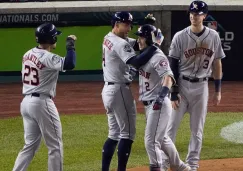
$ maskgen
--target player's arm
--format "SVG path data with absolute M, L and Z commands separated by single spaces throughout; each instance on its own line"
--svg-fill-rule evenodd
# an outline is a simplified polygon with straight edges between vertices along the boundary
M 169 52 L 169 55 L 170 67 L 172 71 L 174 76 L 175 82 L 176 83 L 178 82 L 179 74 L 179 64 L 181 48 L 180 47 L 180 40 L 178 32 L 173 38 L 172 41 Z M 178 85 L 176 84 L 174 84 L 171 89 L 171 101 L 178 101 L 179 99 L 178 95 L 179 93 Z
M 179 59 L 169 57 L 171 58 L 169 58 L 170 60 L 170 66 L 174 76 L 175 82 L 176 83 L 178 82 L 179 74 Z M 174 84 L 171 89 L 171 101 L 175 101 L 178 100 L 178 96 L 179 92 L 178 85 L 176 84 Z
M 65 58 L 64 63 L 63 69 L 66 70 L 71 70 L 75 68 L 76 63 L 76 59 L 75 44 L 76 37 L 74 36 L 69 36 L 68 38 L 67 36 L 66 43 L 66 50 L 67 50 Z
M 214 43 L 218 45 L 216 49 L 215 50 L 215 54 L 216 58 L 214 60 L 212 65 L 213 75 L 215 86 L 215 92 L 213 98 L 213 102 L 216 106 L 217 105 L 220 103 L 221 99 L 221 88 L 222 70 L 222 65 L 221 58 L 222 60 L 225 56 L 225 54 L 222 47 L 220 38 L 217 32 L 216 34 L 217 36 L 215 40 L 216 42 Z
M 114 48 L 119 57 L 123 60 L 124 63 L 129 64 L 138 69 L 141 66 L 147 63 L 153 55 L 154 53 L 157 49 L 157 47 L 153 46 L 151 46 L 149 47 L 140 54 L 137 55 L 131 45 L 126 41 L 123 41 L 125 42 L 119 44 Z
M 138 69 L 142 66 L 144 65 L 150 60 L 157 49 L 157 47 L 155 46 L 150 46 L 147 48 L 141 53 L 137 55 L 132 56 L 126 63 L 127 64 L 129 64 L 133 66 L 137 69 Z
M 166 96 L 168 95 L 171 88 L 174 83 L 175 85 L 175 82 L 173 74 L 169 65 L 169 62 L 166 56 L 163 53 L 162 57 L 160 56 L 156 56 L 152 58 L 151 63 L 151 64 L 161 78 L 162 82 L 161 83 L 162 87 L 157 97 L 153 106 L 153 109 L 156 110 L 160 110 L 160 109 L 162 106 L 163 101 Z
M 215 86 L 215 92 L 221 92 L 221 87 L 222 71 L 222 63 L 220 57 L 219 59 L 215 59 L 213 63 L 213 75 Z
M 156 36 L 152 33 L 151 33 L 153 44 L 152 46 L 148 46 L 141 54 L 140 52 L 140 55 L 134 57 L 128 61 L 128 64 L 130 64 L 134 66 L 134 67 L 138 69 L 139 68 L 143 65 L 147 63 L 151 58 L 157 49 L 158 48 L 160 48 L 157 46 L 160 46 L 164 38 L 164 36 L 162 34 L 160 29 L 158 29 L 158 32 Z
M 68 38 L 67 41 L 66 46 L 67 50 L 66 57 L 64 58 L 58 55 L 51 53 L 47 53 L 43 55 L 44 56 L 40 58 L 40 62 L 46 67 L 52 70 L 62 71 L 69 70 L 73 69 L 75 67 L 76 61 L 76 55 L 73 42 L 72 39 L 70 42 L 70 38 Z M 73 43 L 70 43 L 71 41 Z

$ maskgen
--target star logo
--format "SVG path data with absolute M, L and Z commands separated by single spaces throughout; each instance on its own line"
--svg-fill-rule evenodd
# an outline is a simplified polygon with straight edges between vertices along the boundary
M 193 4 L 192 10 L 193 9 L 198 9 L 198 5 L 194 3 Z

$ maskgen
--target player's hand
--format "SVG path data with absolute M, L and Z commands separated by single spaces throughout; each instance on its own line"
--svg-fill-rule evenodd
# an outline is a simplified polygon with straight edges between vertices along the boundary
M 156 18 L 152 15 L 154 14 L 149 14 L 145 17 L 144 22 L 145 24 L 149 24 L 154 25 L 154 24 L 156 20 Z
M 214 106 L 218 106 L 220 104 L 221 98 L 221 92 L 215 92 L 213 96 L 213 102 Z
M 129 72 L 133 78 L 134 77 L 137 75 L 138 71 L 136 68 L 132 67 L 130 67 L 130 70 Z
M 77 39 L 78 38 L 74 35 L 69 35 L 68 38 L 72 38 L 75 42 Z
M 74 35 L 69 35 L 66 40 L 66 49 L 69 50 L 75 50 L 75 42 L 77 39 L 78 38 Z
M 177 98 L 179 99 L 171 101 L 172 105 L 172 108 L 175 110 L 177 110 L 179 107 L 181 101 L 181 97 L 180 94 L 177 94 Z
M 153 43 L 154 43 L 160 46 L 162 43 L 164 39 L 164 37 L 160 29 L 157 30 L 157 35 L 154 34 L 154 32 L 151 32 L 152 38 Z
M 153 110 L 161 110 L 163 101 L 165 99 L 160 99 L 162 98 L 158 97 L 153 104 Z

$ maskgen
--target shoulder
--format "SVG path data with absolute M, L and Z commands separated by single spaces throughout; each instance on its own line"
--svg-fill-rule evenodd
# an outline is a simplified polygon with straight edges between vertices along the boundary
M 219 33 L 215 30 L 208 27 L 205 28 L 211 33 L 209 34 L 211 34 L 215 36 L 219 36 Z
M 165 54 L 164 54 L 162 50 L 158 49 L 157 49 L 155 53 L 151 59 L 151 61 L 150 59 L 151 64 L 155 65 L 155 64 L 160 62 L 161 61 L 167 61 L 168 59 Z
M 174 37 L 172 38 L 175 39 L 180 39 L 185 33 L 186 35 L 188 31 L 188 27 L 175 33 Z

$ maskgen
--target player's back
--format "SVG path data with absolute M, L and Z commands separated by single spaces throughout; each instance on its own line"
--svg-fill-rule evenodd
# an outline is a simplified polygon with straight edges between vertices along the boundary
M 139 69 L 139 88 L 140 86 L 139 93 L 139 100 L 142 101 L 147 101 L 156 99 L 157 96 L 162 86 L 161 81 L 162 83 L 162 78 L 166 75 L 171 75 L 173 78 L 173 74 L 170 68 L 168 59 L 160 49 L 157 49 L 156 52 L 152 58 L 143 66 Z
M 59 73 L 59 71 L 63 71 L 63 65 L 64 59 L 61 57 L 45 50 L 37 48 L 33 48 L 26 52 L 23 57 L 22 66 L 22 74 L 23 88 L 23 92 L 22 90 L 23 95 L 28 95 L 34 93 L 42 94 L 54 97 L 56 93 L 56 85 Z
M 192 32 L 189 26 L 183 30 L 176 33 L 172 41 L 170 49 L 169 56 L 180 60 L 179 66 L 179 70 L 182 75 L 201 78 L 208 77 L 211 75 L 211 67 L 213 62 L 215 58 L 220 58 L 224 56 L 221 46 L 221 42 L 220 38 L 218 34 L 215 30 L 205 27 L 205 31 L 199 36 Z
M 106 82 L 123 83 L 127 83 L 132 81 L 132 78 L 129 73 L 129 67 L 130 66 L 126 65 L 127 60 L 136 55 L 134 49 L 133 51 L 132 44 L 135 42 L 129 42 L 124 39 L 121 38 L 115 35 L 114 33 L 110 32 L 104 37 L 103 46 L 103 61 L 102 65 L 104 77 L 104 81 Z

